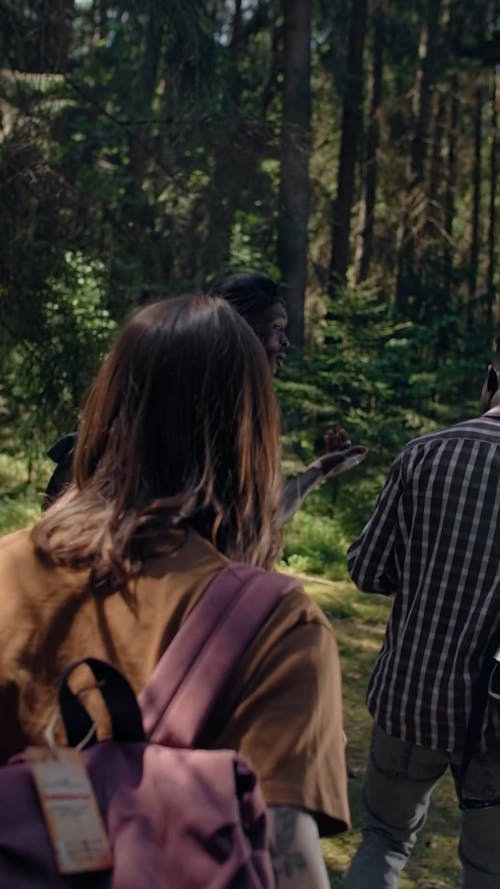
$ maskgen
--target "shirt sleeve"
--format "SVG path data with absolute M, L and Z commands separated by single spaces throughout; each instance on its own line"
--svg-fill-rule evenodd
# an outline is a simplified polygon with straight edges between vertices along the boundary
M 358 588 L 365 592 L 374 592 L 389 595 L 393 594 L 398 590 L 400 573 L 398 555 L 400 540 L 399 511 L 403 489 L 403 463 L 401 454 L 393 464 L 391 471 L 378 499 L 372 516 L 359 537 L 349 548 L 347 554 L 347 562 L 349 574 Z
M 244 687 L 242 696 L 216 746 L 228 746 L 249 757 L 258 775 L 264 797 L 268 805 L 285 805 L 302 809 L 312 814 L 316 821 L 321 835 L 331 835 L 347 829 L 350 824 L 342 715 L 342 697 L 340 668 L 335 640 L 329 626 L 318 621 L 296 625 L 274 644 Z
M 316 466 L 311 466 L 297 476 L 286 481 L 283 488 L 283 518 L 285 522 L 289 521 L 295 514 L 301 506 L 307 495 L 324 480 L 324 475 L 321 469 Z

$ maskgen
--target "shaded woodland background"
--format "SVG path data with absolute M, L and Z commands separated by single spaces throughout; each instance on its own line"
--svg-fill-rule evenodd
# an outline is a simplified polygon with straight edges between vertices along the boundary
M 500 0 L 0 0 L 0 534 L 37 519 L 50 465 L 42 456 L 55 438 L 75 427 L 82 397 L 118 323 L 142 300 L 201 289 L 226 270 L 262 269 L 284 282 L 294 348 L 277 384 L 284 417 L 284 468 L 292 474 L 318 451 L 326 426 L 343 422 L 354 441 L 370 446 L 369 458 L 353 473 L 327 483 L 310 497 L 286 529 L 283 559 L 288 570 L 331 578 L 306 586 L 334 622 L 342 661 L 350 764 L 359 772 L 349 783 L 355 830 L 323 844 L 332 886 L 337 886 L 359 839 L 361 770 L 365 761 L 370 721 L 362 698 L 383 633 L 389 604 L 380 597 L 364 597 L 346 583 L 345 552 L 369 514 L 392 459 L 403 443 L 414 435 L 476 413 L 481 386 L 500 325 L 497 260 L 499 223 L 498 169 Z M 406 889 L 454 889 L 460 880 L 455 850 L 457 813 L 451 782 L 440 784 L 429 821 L 400 884 Z
M 313 517 L 335 504 L 341 526 L 340 540 L 359 530 L 390 461 L 403 442 L 418 433 L 474 412 L 500 318 L 497 260 L 499 220 L 498 169 L 500 13 L 498 0 L 194 0 L 0 0 L 0 410 L 2 450 L 33 461 L 58 435 L 75 427 L 80 401 L 117 324 L 138 303 L 159 296 L 202 289 L 226 270 L 250 268 L 266 271 L 284 282 L 294 353 L 278 385 L 285 421 L 287 466 L 291 471 L 316 452 L 326 425 L 341 421 L 372 452 L 352 483 L 331 483 L 309 510 L 310 537 L 322 537 Z

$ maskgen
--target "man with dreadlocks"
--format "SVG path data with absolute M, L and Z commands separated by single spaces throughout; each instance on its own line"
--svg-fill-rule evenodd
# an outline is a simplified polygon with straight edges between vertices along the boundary
M 247 322 L 260 340 L 266 352 L 272 373 L 276 375 L 286 358 L 290 343 L 286 334 L 287 320 L 286 303 L 279 286 L 274 280 L 265 274 L 252 272 L 241 272 L 228 275 L 216 281 L 208 293 L 226 299 Z M 335 428 L 326 432 L 325 439 L 326 452 L 309 465 L 305 471 L 285 483 L 283 492 L 284 520 L 288 521 L 299 508 L 307 495 L 327 478 L 340 475 L 359 464 L 366 457 L 366 448 L 359 446 L 352 446 L 344 429 Z

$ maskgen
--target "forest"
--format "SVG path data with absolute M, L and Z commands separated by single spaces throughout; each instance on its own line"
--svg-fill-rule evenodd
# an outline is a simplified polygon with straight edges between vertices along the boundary
M 354 443 L 369 447 L 362 466 L 313 493 L 286 529 L 281 568 L 298 574 L 334 624 L 342 663 L 353 830 L 323 846 L 332 886 L 337 887 L 360 836 L 360 774 L 365 762 L 370 726 L 363 695 L 387 620 L 387 601 L 357 593 L 347 579 L 344 553 L 365 522 L 391 463 L 402 444 L 416 435 L 478 413 L 480 389 L 500 331 L 500 295 L 498 291 L 500 0 L 0 0 L 0 534 L 36 519 L 51 466 L 45 454 L 56 438 L 76 428 L 81 401 L 119 323 L 138 305 L 159 297 L 202 290 L 227 271 L 260 270 L 278 279 L 287 303 L 292 350 L 276 382 L 283 418 L 283 469 L 291 476 L 321 450 L 324 432 L 332 425 L 344 425 Z M 401 883 L 402 889 L 455 889 L 460 880 L 455 850 L 458 813 L 450 781 L 437 790 L 435 807 Z
M 329 486 L 329 498 L 337 502 L 344 536 L 358 529 L 383 475 L 400 445 L 414 434 L 477 410 L 477 398 L 498 327 L 498 118 L 500 31 L 499 0 L 232 0 L 0 0 L 0 230 L 0 443 L 4 453 L 25 458 L 28 471 L 57 435 L 75 428 L 80 402 L 116 327 L 135 305 L 159 296 L 201 290 L 227 270 L 257 269 L 280 280 L 287 302 L 292 354 L 278 385 L 285 426 L 285 468 L 291 471 L 319 449 L 323 429 L 335 422 L 346 426 L 353 440 L 368 445 L 371 456 L 357 473 L 355 503 L 349 484 Z

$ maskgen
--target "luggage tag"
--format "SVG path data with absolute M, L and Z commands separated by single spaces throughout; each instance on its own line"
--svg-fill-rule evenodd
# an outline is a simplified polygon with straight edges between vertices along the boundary
M 54 852 L 59 873 L 69 874 L 110 869 L 113 863 L 111 851 L 105 828 L 88 774 L 79 748 L 56 746 L 53 732 L 55 719 L 52 719 L 45 734 L 48 747 L 27 747 L 26 756 L 31 768 Z

